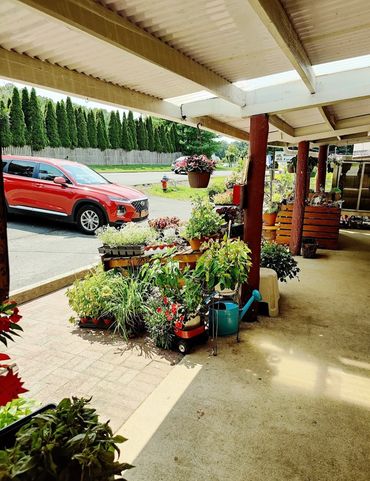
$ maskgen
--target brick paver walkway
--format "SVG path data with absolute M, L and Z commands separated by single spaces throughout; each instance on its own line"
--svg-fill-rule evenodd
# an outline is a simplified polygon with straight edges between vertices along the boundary
M 167 375 L 179 360 L 179 356 L 175 353 L 158 350 L 145 339 L 126 342 L 118 336 L 106 331 L 92 331 L 79 328 L 67 321 L 73 313 L 69 308 L 64 289 L 21 306 L 23 334 L 15 343 L 10 343 L 7 352 L 18 365 L 21 376 L 29 390 L 28 396 L 43 403 L 56 402 L 67 396 L 78 396 L 93 397 L 92 404 L 97 409 L 103 420 L 110 418 L 113 430 L 118 429 Z

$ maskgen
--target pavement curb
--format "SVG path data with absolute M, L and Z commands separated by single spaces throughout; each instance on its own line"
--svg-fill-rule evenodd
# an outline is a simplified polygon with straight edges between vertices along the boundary
M 9 298 L 13 300 L 18 304 L 22 304 L 51 293 L 61 289 L 70 285 L 77 279 L 84 277 L 92 268 L 96 267 L 97 264 L 92 264 L 69 272 L 60 276 L 55 276 L 39 283 L 34 284 L 27 287 L 16 290 L 10 292 Z

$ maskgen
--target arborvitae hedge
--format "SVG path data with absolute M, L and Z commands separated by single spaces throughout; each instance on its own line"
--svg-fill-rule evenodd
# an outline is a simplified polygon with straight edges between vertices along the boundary
M 7 147 L 12 144 L 11 143 L 11 136 L 9 120 L 9 116 L 3 101 L 0 101 L 0 148 L 3 147 Z
M 21 147 L 25 145 L 26 139 L 26 127 L 24 119 L 24 115 L 22 110 L 20 97 L 18 89 L 14 86 L 13 92 L 10 109 L 9 119 L 10 121 L 11 141 L 11 145 Z
M 131 137 L 132 143 L 132 150 L 137 150 L 138 148 L 137 136 L 136 129 L 135 121 L 133 115 L 132 111 L 129 111 L 127 121 L 128 121 L 128 125 L 129 135 Z
M 96 124 L 95 115 L 93 110 L 89 110 L 87 121 L 87 131 L 89 143 L 90 147 L 95 148 L 97 147 L 97 129 Z
M 83 111 L 81 107 L 75 110 L 77 114 L 76 117 L 77 132 L 78 140 L 78 147 L 83 148 L 87 148 L 90 146 L 88 137 L 86 119 Z
M 48 101 L 46 108 L 45 121 L 45 129 L 49 147 L 59 147 L 61 144 L 58 131 L 58 127 L 56 113 L 54 107 L 53 101 Z
M 120 142 L 120 138 L 119 133 L 120 129 L 119 125 L 117 121 L 116 114 L 113 110 L 112 112 L 111 110 L 109 120 L 109 125 L 108 129 L 109 133 L 109 137 L 110 145 L 112 149 L 116 149 L 119 148 Z
M 77 147 L 78 143 L 78 139 L 76 122 L 75 115 L 72 103 L 70 97 L 67 97 L 66 102 L 66 109 L 68 125 L 69 132 L 70 144 L 71 148 L 73 148 Z
M 69 133 L 69 129 L 67 116 L 64 101 L 57 102 L 56 112 L 58 127 L 58 132 L 60 140 L 61 146 L 67 148 L 71 147 L 71 143 Z
M 29 103 L 30 122 L 29 141 L 32 150 L 38 151 L 46 147 L 47 142 L 44 125 L 43 117 L 39 103 L 37 98 L 35 89 L 33 88 L 31 92 Z
M 30 116 L 29 99 L 29 95 L 27 87 L 22 88 L 22 111 L 23 111 L 26 128 L 25 138 L 26 144 L 30 144 L 30 139 L 31 123 Z
M 109 144 L 106 126 L 104 116 L 102 110 L 97 111 L 97 146 L 102 150 L 109 148 Z

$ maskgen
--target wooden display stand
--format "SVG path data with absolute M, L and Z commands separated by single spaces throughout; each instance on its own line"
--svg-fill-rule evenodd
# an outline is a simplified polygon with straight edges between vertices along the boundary
M 155 253 L 146 252 L 143 256 L 123 257 L 112 257 L 104 254 L 101 258 L 105 271 L 115 268 L 136 267 L 142 266 L 144 264 L 152 261 L 153 255 Z M 191 267 L 194 267 L 199 258 L 203 253 L 199 251 L 194 251 L 189 247 L 183 249 L 170 257 L 170 259 L 179 262 L 181 269 L 188 265 Z M 163 262 L 165 262 L 167 258 L 163 258 Z
M 341 210 L 339 208 L 320 206 L 306 206 L 304 214 L 303 237 L 312 237 L 317 240 L 319 248 L 330 249 L 338 249 L 338 242 Z M 276 241 L 280 244 L 289 244 L 290 239 L 293 205 L 285 205 L 278 214 L 277 219 L 278 228 Z

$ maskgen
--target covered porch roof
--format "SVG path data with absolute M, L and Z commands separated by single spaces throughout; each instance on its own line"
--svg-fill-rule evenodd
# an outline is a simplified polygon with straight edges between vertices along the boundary
M 249 116 L 261 113 L 269 113 L 269 142 L 278 145 L 290 145 L 305 140 L 318 143 L 344 144 L 369 140 L 370 126 L 370 36 L 370 4 L 365 0 L 298 0 L 211 0 L 202 2 L 191 0 L 184 2 L 169 0 L 66 0 L 55 2 L 47 0 L 3 0 L 0 5 L 0 76 L 139 111 L 191 125 L 201 124 L 202 128 L 239 139 L 249 140 Z

